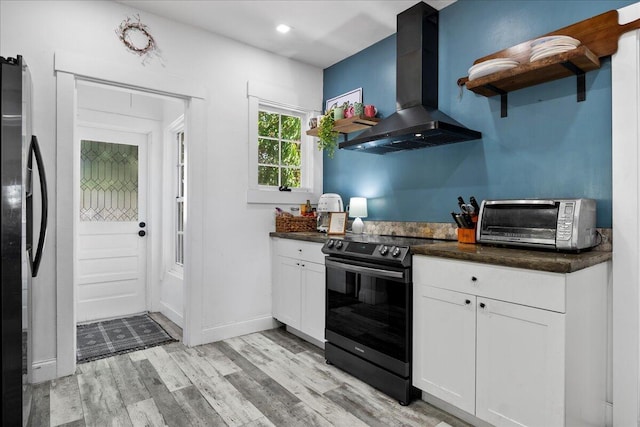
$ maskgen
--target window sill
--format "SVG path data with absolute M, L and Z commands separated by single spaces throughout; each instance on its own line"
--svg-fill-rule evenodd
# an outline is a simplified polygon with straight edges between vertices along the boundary
M 320 195 L 310 191 L 301 190 L 288 192 L 280 191 L 276 189 L 249 189 L 247 192 L 247 203 L 266 204 L 302 204 L 309 200 L 313 201 L 319 199 Z
M 183 273 L 183 268 L 175 265 L 172 268 L 167 271 L 167 275 L 168 274 L 180 280 L 184 280 Z

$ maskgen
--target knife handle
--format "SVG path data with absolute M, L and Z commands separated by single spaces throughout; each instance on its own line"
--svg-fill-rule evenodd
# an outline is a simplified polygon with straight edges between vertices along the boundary
M 480 208 L 478 203 L 474 196 L 471 196 L 470 199 L 470 204 L 474 207 L 476 214 L 478 213 Z
M 474 228 L 474 223 L 470 214 L 466 213 L 465 213 L 461 215 L 462 221 L 463 222 L 465 226 L 463 227 L 466 228 L 470 229 Z

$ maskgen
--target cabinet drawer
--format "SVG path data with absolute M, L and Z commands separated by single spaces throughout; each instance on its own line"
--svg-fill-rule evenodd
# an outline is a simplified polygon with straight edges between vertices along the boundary
M 321 252 L 322 244 L 318 243 L 300 241 L 288 239 L 278 239 L 277 244 L 277 251 L 278 255 L 293 258 L 299 259 L 324 265 L 324 261 L 325 255 Z
M 461 261 L 421 256 L 414 256 L 414 284 L 419 285 L 427 285 L 495 299 L 565 313 L 565 293 L 566 275 L 562 274 Z

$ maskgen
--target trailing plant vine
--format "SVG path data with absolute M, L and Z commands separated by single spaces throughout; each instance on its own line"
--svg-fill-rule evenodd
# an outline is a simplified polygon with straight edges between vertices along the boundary
M 325 150 L 330 158 L 333 158 L 337 144 L 338 132 L 333 129 L 335 121 L 332 109 L 323 116 L 318 124 L 318 150 Z

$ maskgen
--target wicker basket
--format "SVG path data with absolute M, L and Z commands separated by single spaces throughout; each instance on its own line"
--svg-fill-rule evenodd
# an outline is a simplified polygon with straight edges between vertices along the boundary
M 315 231 L 317 227 L 317 220 L 315 217 L 287 216 L 276 216 L 276 232 L 306 232 Z

